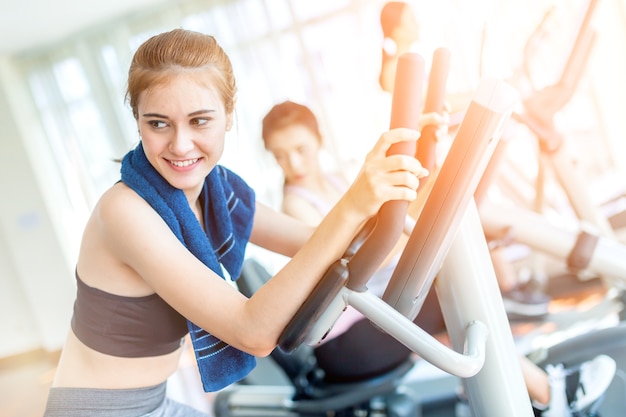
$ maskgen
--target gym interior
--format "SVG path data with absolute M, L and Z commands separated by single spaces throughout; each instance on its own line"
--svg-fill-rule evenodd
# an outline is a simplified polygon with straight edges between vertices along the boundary
M 588 411 L 587 416 L 623 416 L 626 412 L 626 331 L 623 327 L 626 278 L 626 124 L 622 102 L 626 94 L 626 6 L 624 0 L 440 1 L 410 0 L 419 28 L 418 51 L 427 69 L 434 69 L 438 48 L 449 51 L 444 99 L 451 108 L 449 132 L 437 146 L 437 160 L 443 174 L 432 189 L 457 193 L 459 198 L 424 204 L 432 213 L 451 212 L 444 229 L 424 212 L 413 226 L 432 226 L 441 236 L 419 243 L 437 249 L 429 259 L 407 259 L 405 269 L 423 268 L 428 273 L 409 276 L 428 290 L 435 281 L 443 304 L 454 304 L 456 288 L 481 286 L 481 276 L 496 277 L 491 263 L 477 260 L 476 246 L 501 251 L 521 283 L 534 282 L 550 300 L 540 318 L 506 312 L 498 291 L 479 292 L 473 303 L 487 305 L 487 334 L 464 324 L 482 322 L 471 307 L 452 307 L 445 313 L 450 334 L 416 339 L 415 346 L 429 350 L 415 353 L 412 369 L 403 369 L 362 386 L 333 387 L 304 405 L 291 400 L 298 388 L 273 357 L 264 358 L 245 381 L 219 393 L 203 393 L 191 352 L 167 385 L 171 396 L 213 416 L 264 415 L 426 416 L 499 415 L 495 407 L 513 407 L 520 390 L 501 388 L 509 356 L 493 351 L 510 347 L 541 365 L 554 362 L 579 363 L 602 352 L 618 362 L 615 377 L 598 408 Z M 69 326 L 76 292 L 74 270 L 84 224 L 102 192 L 119 179 L 119 158 L 139 141 L 136 123 L 124 98 L 127 67 L 136 48 L 153 34 L 178 27 L 214 34 L 231 58 L 238 84 L 236 116 L 221 163 L 242 175 L 262 202 L 280 210 L 282 185 L 281 172 L 263 146 L 260 121 L 272 105 L 285 99 L 309 104 L 319 118 L 326 139 L 322 162 L 330 169 L 359 162 L 390 123 L 391 97 L 378 83 L 385 40 L 379 23 L 383 0 L 308 1 L 304 0 L 156 0 L 89 2 L 28 0 L 2 2 L 0 17 L 0 123 L 2 131 L 0 231 L 0 411 L 2 417 L 40 417 Z M 286 259 L 249 244 L 247 255 L 251 279 L 263 279 L 286 263 Z M 473 108 L 492 111 L 500 124 L 496 130 L 479 131 L 466 117 Z M 495 87 L 489 81 L 503 83 L 510 105 L 503 110 L 482 101 L 482 90 Z M 475 134 L 498 139 L 491 148 L 456 148 L 455 137 Z M 477 160 L 452 163 L 452 153 L 475 154 Z M 452 354 L 460 355 L 453 370 L 439 367 Z M 454 182 L 460 177 L 476 179 L 462 186 Z M 417 311 L 401 312 L 411 320 Z M 501 362 L 488 365 L 492 354 Z M 418 293 L 401 295 L 414 301 Z M 251 387 L 251 399 L 243 398 Z

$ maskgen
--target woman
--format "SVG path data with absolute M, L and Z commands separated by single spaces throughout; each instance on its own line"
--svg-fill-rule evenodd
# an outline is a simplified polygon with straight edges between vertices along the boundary
M 190 331 L 205 391 L 217 390 L 244 377 L 254 366 L 253 356 L 267 356 L 275 347 L 280 334 L 330 264 L 340 257 L 364 222 L 387 200 L 415 200 L 419 179 L 427 173 L 415 158 L 401 155 L 385 156 L 392 143 L 417 140 L 419 132 L 401 128 L 384 133 L 369 153 L 357 178 L 315 229 L 254 201 L 254 193 L 238 176 L 218 164 L 224 148 L 225 134 L 232 126 L 236 87 L 230 60 L 212 36 L 178 29 L 151 37 L 137 49 L 129 69 L 127 95 L 141 138 L 139 145 L 122 159 L 122 179 L 102 195 L 86 225 L 76 266 L 77 294 L 71 328 L 64 347 L 47 404 L 45 416 L 202 416 L 199 412 L 165 398 L 166 379 L 177 369 L 184 338 Z M 249 299 L 237 292 L 223 277 L 238 277 L 247 241 L 292 258 L 262 289 Z
M 316 117 L 308 107 L 291 101 L 286 101 L 272 107 L 263 119 L 262 132 L 265 148 L 270 151 L 281 168 L 284 176 L 282 212 L 311 225 L 317 225 L 348 189 L 349 180 L 343 172 L 326 172 L 321 168 L 319 156 L 322 145 L 322 138 Z M 375 328 L 370 322 L 354 309 L 348 308 L 339 318 L 321 345 L 314 349 L 317 363 L 325 372 L 325 380 L 331 382 L 351 382 L 369 378 L 394 368 L 407 359 L 411 352 L 397 340 Z M 403 234 L 379 270 L 367 282 L 368 290 L 381 297 L 409 236 Z M 431 291 L 416 321 L 423 329 L 432 334 L 443 332 L 445 328 L 437 299 Z M 436 120 L 435 116 L 429 115 L 428 120 Z M 376 346 L 375 351 L 370 348 Z
M 309 224 L 317 224 L 341 196 L 348 183 L 341 173 L 328 173 L 321 168 L 319 157 L 322 140 L 316 117 L 308 107 L 288 100 L 272 107 L 263 119 L 262 136 L 266 149 L 273 155 L 284 174 L 282 211 Z M 357 313 L 347 312 L 339 318 L 336 325 L 340 330 L 328 335 L 324 344 L 313 350 L 318 362 L 330 381 L 352 381 L 378 374 L 406 359 L 410 352 L 396 340 L 374 328 L 367 319 Z M 547 374 L 522 355 L 520 362 L 523 375 L 537 414 L 547 417 L 568 415 L 588 408 L 598 400 L 611 382 L 615 372 L 615 361 L 607 356 L 600 355 L 574 370 L 564 369 L 562 365 L 549 365 Z M 414 322 L 431 334 L 445 329 L 437 299 L 431 292 Z M 368 289 L 378 295 L 382 295 L 397 262 L 397 256 L 393 256 L 368 282 Z M 420 123 L 440 124 L 445 122 L 445 117 L 439 118 L 432 114 L 425 114 L 420 117 Z M 398 254 L 403 248 L 404 237 L 394 250 Z M 410 205 L 419 205 L 420 201 L 416 199 Z M 420 208 L 411 207 L 414 213 Z

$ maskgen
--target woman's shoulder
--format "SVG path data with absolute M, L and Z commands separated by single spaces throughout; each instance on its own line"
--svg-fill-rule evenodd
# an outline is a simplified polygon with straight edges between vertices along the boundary
M 146 201 L 133 190 L 123 183 L 117 183 L 103 194 L 93 210 L 83 234 L 83 251 L 82 261 L 90 260 L 93 264 L 102 265 L 102 259 L 108 259 L 108 263 L 116 263 L 120 265 L 127 265 L 136 271 L 139 264 L 147 265 L 153 257 L 160 259 L 165 259 L 167 242 L 178 242 L 164 221 L 158 214 Z M 94 254 L 93 248 L 97 248 L 98 255 Z
M 135 219 L 147 216 L 152 212 L 148 203 L 132 189 L 122 182 L 118 182 L 110 188 L 104 192 L 96 204 L 93 211 L 92 216 L 107 225 L 119 225 L 127 223 L 128 220 Z
M 128 204 L 136 204 L 144 200 L 131 188 L 123 182 L 119 181 L 112 186 L 103 193 L 97 203 L 97 206 L 103 206 L 111 209 L 119 207 L 123 207 Z

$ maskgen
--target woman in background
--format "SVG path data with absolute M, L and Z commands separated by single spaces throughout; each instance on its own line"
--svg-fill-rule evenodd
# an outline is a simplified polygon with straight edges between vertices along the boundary
M 290 101 L 286 101 L 273 107 L 263 120 L 262 135 L 266 147 L 272 154 L 284 173 L 282 212 L 313 226 L 317 225 L 346 191 L 350 180 L 344 172 L 326 172 L 321 169 L 319 157 L 322 140 L 316 117 L 308 107 Z M 367 319 L 350 307 L 341 316 L 324 340 L 323 344 L 313 349 L 319 365 L 324 370 L 326 380 L 332 382 L 343 382 L 365 379 L 394 368 L 407 359 L 412 352 L 397 340 L 375 328 Z M 382 295 L 409 236 L 403 234 L 380 268 L 367 283 L 368 289 L 378 296 Z M 431 334 L 442 333 L 445 328 L 436 296 L 432 290 L 415 322 Z M 428 120 L 437 119 L 444 120 L 444 116 L 428 115 Z M 418 207 L 417 202 L 408 210 L 413 213 Z M 371 346 L 376 346 L 376 352 L 371 351 Z

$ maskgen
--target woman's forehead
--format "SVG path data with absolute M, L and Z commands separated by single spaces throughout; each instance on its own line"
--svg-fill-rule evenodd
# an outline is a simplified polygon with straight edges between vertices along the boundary
M 316 135 L 307 127 L 301 124 L 293 124 L 281 128 L 273 132 L 268 138 L 268 148 L 279 148 L 296 146 L 300 146 L 304 144 L 318 144 L 319 141 Z
M 211 109 L 223 109 L 224 105 L 223 101 L 215 85 L 211 82 L 210 77 L 202 77 L 179 74 L 168 78 L 143 91 L 139 96 L 139 107 L 153 106 L 166 107 L 175 106 L 180 107 L 181 103 L 188 107 L 200 106 L 203 107 L 210 106 Z

